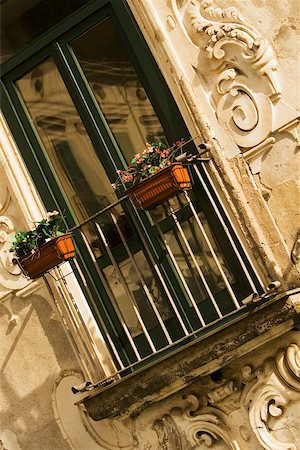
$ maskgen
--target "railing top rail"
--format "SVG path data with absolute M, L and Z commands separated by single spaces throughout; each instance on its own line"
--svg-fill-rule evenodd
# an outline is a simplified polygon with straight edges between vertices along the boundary
M 71 232 L 76 230 L 80 228 L 104 213 L 121 203 L 123 201 L 129 198 L 127 194 L 118 199 L 114 202 L 100 210 L 77 225 L 69 229 L 68 228 L 68 232 Z

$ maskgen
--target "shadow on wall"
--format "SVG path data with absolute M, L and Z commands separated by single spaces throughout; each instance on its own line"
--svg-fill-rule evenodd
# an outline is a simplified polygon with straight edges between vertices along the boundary
M 44 450 L 65 449 L 69 448 L 63 439 L 54 417 L 52 406 L 51 394 L 54 382 L 61 372 L 70 368 L 80 368 L 61 324 L 56 318 L 50 305 L 42 296 L 33 295 L 25 299 L 14 297 L 11 301 L 11 314 L 3 303 L 0 307 L 0 340 L 2 349 L 0 359 L 0 384 L 1 388 L 0 401 L 1 405 L 0 418 L 0 429 L 16 434 L 21 449 L 41 450 L 41 442 Z M 21 318 L 11 321 L 12 314 Z

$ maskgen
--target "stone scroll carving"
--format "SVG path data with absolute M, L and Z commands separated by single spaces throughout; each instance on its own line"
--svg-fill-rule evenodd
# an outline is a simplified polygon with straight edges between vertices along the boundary
M 13 257 L 9 250 L 15 231 L 15 226 L 13 221 L 9 214 L 9 210 L 11 202 L 11 197 L 6 185 L 2 178 L 0 188 L 0 299 L 10 291 L 21 289 L 27 286 L 28 282 L 25 278 L 21 276 L 20 269 L 12 261 Z
M 259 33 L 255 28 L 243 20 L 236 9 L 232 7 L 221 9 L 213 6 L 213 0 L 173 0 L 173 9 L 191 45 L 199 49 L 199 55 L 198 62 L 194 68 L 199 75 L 204 76 L 211 93 L 211 102 L 220 123 L 225 124 L 231 135 L 254 173 L 259 172 L 261 158 L 265 152 L 271 149 L 276 140 L 276 133 L 292 129 L 296 133 L 296 127 L 299 122 L 299 113 L 281 99 L 281 87 L 277 72 L 277 59 L 272 47 Z
M 242 403 L 248 411 L 251 426 L 256 436 L 263 448 L 270 450 L 295 450 L 300 448 L 299 440 L 300 428 L 300 413 L 299 409 L 300 397 L 300 350 L 297 344 L 290 344 L 286 350 L 280 349 L 274 359 L 267 360 L 263 366 L 253 374 L 250 369 L 247 377 L 249 381 L 248 382 L 243 393 Z
M 209 448 L 243 450 L 250 448 L 254 450 L 264 449 L 271 450 L 299 450 L 300 416 L 299 406 L 300 398 L 300 350 L 298 344 L 292 343 L 287 348 L 279 350 L 273 358 L 267 358 L 260 367 L 253 369 L 251 365 L 244 366 L 235 380 L 223 380 L 220 385 L 199 395 L 195 386 L 193 394 L 188 394 L 178 399 L 176 406 L 168 410 L 161 418 L 156 420 L 153 426 L 158 435 L 162 450 L 180 450 L 184 448 L 199 450 Z

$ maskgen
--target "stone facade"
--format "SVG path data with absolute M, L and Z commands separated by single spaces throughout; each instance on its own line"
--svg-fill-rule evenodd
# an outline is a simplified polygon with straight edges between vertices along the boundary
M 300 259 L 299 200 L 299 157 L 297 135 L 299 100 L 299 67 L 297 39 L 298 1 L 252 0 L 248 2 L 237 0 L 128 0 L 129 5 L 177 102 L 192 135 L 208 143 L 213 160 L 212 171 L 219 188 L 255 259 L 259 270 L 268 281 L 281 281 L 283 295 L 266 308 L 256 310 L 254 314 L 191 347 L 188 355 L 183 352 L 128 381 L 85 395 L 73 396 L 70 387 L 88 379 L 95 382 L 114 371 L 100 334 L 75 279 L 69 275 L 66 284 L 48 278 L 30 283 L 21 276 L 8 251 L 10 240 L 15 231 L 40 218 L 45 211 L 5 124 L 1 122 L 0 179 L 0 338 L 1 358 L 0 401 L 0 448 L 9 450 L 22 449 L 142 449 L 180 450 L 213 448 L 222 449 L 299 449 L 300 351 L 299 324 L 299 263 Z M 117 405 L 120 393 L 127 403 Z M 203 347 L 207 347 L 211 355 L 205 359 Z M 102 417 L 98 416 L 105 406 L 108 412 Z M 240 340 L 233 334 L 239 328 Z M 109 414 L 109 402 L 115 400 Z

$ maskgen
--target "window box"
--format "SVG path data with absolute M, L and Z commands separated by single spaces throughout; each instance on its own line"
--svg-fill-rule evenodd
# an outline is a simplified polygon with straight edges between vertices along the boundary
M 38 247 L 34 251 L 16 259 L 16 261 L 24 275 L 32 279 L 38 278 L 51 269 L 57 266 L 63 262 L 72 258 L 75 256 L 75 250 L 72 238 L 70 234 L 66 234 L 52 238 L 47 242 Z
M 160 203 L 173 197 L 182 190 L 191 189 L 191 182 L 188 169 L 179 162 L 171 164 L 158 172 L 142 181 L 135 186 L 129 188 L 126 192 L 133 203 L 137 207 L 146 210 L 153 208 Z

